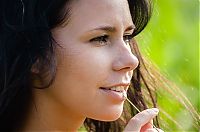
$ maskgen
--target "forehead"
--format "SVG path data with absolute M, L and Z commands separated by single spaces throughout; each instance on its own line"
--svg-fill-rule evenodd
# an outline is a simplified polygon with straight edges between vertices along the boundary
M 87 25 L 93 27 L 104 24 L 107 25 L 111 25 L 120 26 L 118 25 L 125 26 L 133 25 L 131 17 L 127 0 L 76 0 L 72 3 L 71 8 L 71 20 L 70 18 L 71 23 L 75 24 L 76 23 L 82 23 L 82 25 Z

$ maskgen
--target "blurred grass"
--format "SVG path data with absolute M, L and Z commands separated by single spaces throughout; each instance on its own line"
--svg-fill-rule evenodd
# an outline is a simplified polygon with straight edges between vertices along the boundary
M 199 113 L 200 109 L 199 74 L 199 26 L 200 25 L 199 18 L 199 0 L 158 0 L 154 2 L 154 6 L 153 15 L 151 20 L 147 27 L 141 34 L 136 37 L 139 43 L 140 48 L 142 53 L 156 63 L 159 68 L 171 81 L 176 83 L 191 102 Z M 158 102 L 159 106 L 163 109 L 174 119 L 175 119 L 180 126 L 176 125 L 176 123 L 169 120 L 165 115 L 161 113 L 160 115 L 167 123 L 162 126 L 162 121 L 160 125 L 166 129 L 163 130 L 184 131 L 197 131 L 197 128 L 193 127 L 194 122 L 190 114 L 188 114 L 186 108 L 182 106 L 179 102 L 174 101 L 172 96 L 164 91 L 165 90 L 160 89 L 158 96 Z

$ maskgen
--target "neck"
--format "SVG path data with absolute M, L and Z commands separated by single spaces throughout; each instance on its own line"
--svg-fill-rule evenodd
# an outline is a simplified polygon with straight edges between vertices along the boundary
M 63 104 L 57 102 L 56 100 L 52 99 L 46 98 L 46 96 L 40 96 L 40 93 L 34 100 L 32 107 L 28 115 L 24 126 L 23 131 L 38 130 L 54 130 L 73 131 L 77 131 L 83 123 L 85 119 L 85 117 L 80 116 L 72 111 L 68 110 Z

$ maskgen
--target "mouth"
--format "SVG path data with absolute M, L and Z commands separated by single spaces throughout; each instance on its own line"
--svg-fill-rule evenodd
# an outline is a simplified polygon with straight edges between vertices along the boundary
M 100 89 L 107 90 L 109 90 L 122 93 L 122 92 L 126 91 L 126 87 L 124 86 L 113 86 L 115 87 L 110 87 L 108 88 L 104 87 L 100 87 Z
M 125 84 L 126 83 L 120 83 L 122 84 L 118 84 L 106 87 L 100 87 L 100 89 L 105 90 L 109 90 L 117 92 L 124 92 L 125 91 L 126 93 L 130 84 L 129 83 Z
M 106 87 L 100 87 L 101 93 L 108 99 L 113 101 L 114 102 L 121 102 L 125 100 L 127 98 L 125 98 L 127 93 L 128 87 L 130 85 L 114 85 L 116 86 Z

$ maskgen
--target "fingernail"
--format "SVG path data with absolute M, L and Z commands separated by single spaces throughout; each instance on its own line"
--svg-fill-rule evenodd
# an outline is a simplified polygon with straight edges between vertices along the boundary
M 158 114 L 159 110 L 158 108 L 152 108 L 153 111 L 157 114 Z
M 152 109 L 148 109 L 147 112 L 152 115 L 154 115 L 158 114 L 159 110 L 156 108 L 150 108 Z

